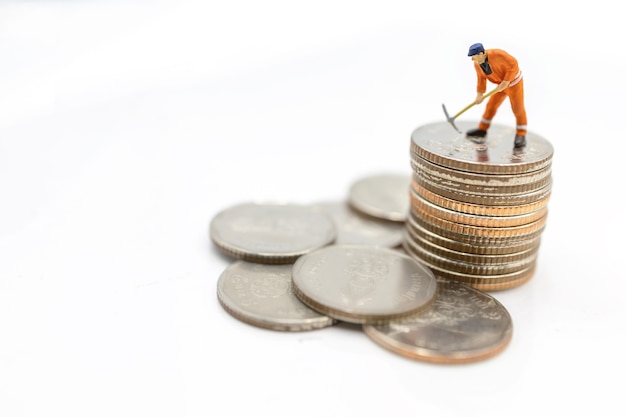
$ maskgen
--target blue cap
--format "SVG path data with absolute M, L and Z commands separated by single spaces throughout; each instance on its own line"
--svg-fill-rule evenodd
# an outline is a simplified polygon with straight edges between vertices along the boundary
M 483 45 L 480 43 L 476 43 L 472 45 L 471 45 L 469 49 L 468 56 L 472 56 L 476 55 L 485 51 Z

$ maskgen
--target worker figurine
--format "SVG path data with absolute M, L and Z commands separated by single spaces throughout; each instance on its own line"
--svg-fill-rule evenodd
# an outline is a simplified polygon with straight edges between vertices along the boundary
M 508 96 L 516 121 L 516 134 L 514 140 L 514 148 L 524 147 L 526 143 L 527 121 L 524 101 L 523 78 L 516 59 L 503 50 L 497 49 L 491 49 L 485 50 L 481 43 L 477 43 L 470 46 L 468 56 L 472 58 L 477 75 L 477 95 L 474 104 L 480 104 L 484 98 L 487 80 L 497 85 L 496 92 L 492 94 L 488 101 L 478 128 L 470 130 L 465 135 L 470 138 L 484 138 L 493 118 L 504 99 Z

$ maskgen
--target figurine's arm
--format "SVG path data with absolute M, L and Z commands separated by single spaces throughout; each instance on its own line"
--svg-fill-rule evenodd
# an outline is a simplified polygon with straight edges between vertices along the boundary
M 487 80 L 483 73 L 478 64 L 475 63 L 474 65 L 477 77 L 477 84 L 476 88 L 477 94 L 474 103 L 479 105 L 483 101 L 484 97 L 483 96 L 486 91 L 486 86 Z
M 509 87 L 510 81 L 502 81 L 497 87 L 497 92 L 503 91 L 504 90 Z
M 490 95 L 494 93 L 500 92 L 507 88 L 510 84 L 510 82 L 508 81 L 503 81 L 496 87 L 497 88 L 488 95 Z M 474 102 L 475 104 L 479 104 L 484 100 L 485 96 L 484 92 L 478 92 Z

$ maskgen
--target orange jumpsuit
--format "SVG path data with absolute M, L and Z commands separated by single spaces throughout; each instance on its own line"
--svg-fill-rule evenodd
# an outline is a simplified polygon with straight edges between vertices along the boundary
M 478 128 L 484 130 L 488 129 L 499 107 L 506 97 L 509 98 L 514 115 L 516 119 L 516 135 L 525 136 L 527 131 L 527 122 L 526 113 L 524 105 L 524 95 L 522 74 L 518 66 L 517 60 L 503 50 L 495 49 L 485 50 L 487 57 L 487 61 L 493 72 L 489 76 L 482 70 L 479 64 L 475 63 L 474 64 L 477 75 L 477 93 L 486 93 L 486 80 L 498 85 L 503 81 L 509 81 L 510 83 L 508 87 L 502 91 L 494 94 L 489 98 L 485 110 Z

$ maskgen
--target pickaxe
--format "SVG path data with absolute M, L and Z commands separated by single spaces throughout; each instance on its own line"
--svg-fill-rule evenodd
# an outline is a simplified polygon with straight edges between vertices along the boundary
M 459 133 L 462 133 L 456 126 L 454 123 L 454 120 L 466 111 L 472 107 L 477 103 L 473 102 L 472 103 L 468 105 L 465 107 L 452 117 L 450 117 L 445 106 L 445 104 L 442 104 L 443 110 L 447 120 Z M 494 89 L 483 96 L 483 100 L 494 94 L 497 90 L 497 88 Z

